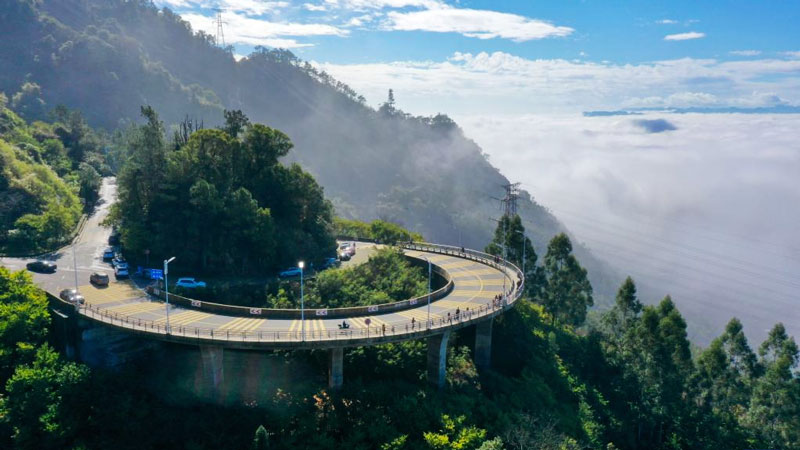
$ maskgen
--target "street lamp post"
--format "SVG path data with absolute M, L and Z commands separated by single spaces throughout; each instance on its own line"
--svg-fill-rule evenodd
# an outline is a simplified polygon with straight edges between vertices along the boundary
M 428 264 L 428 287 L 427 310 L 427 326 L 426 328 L 430 329 L 431 327 L 430 315 L 431 297 L 431 287 L 432 267 L 430 259 L 426 257 L 424 257 Z
M 78 272 L 76 256 L 75 251 L 75 243 L 73 243 L 71 250 L 72 250 L 73 262 L 74 275 L 75 281 L 75 286 L 76 296 L 79 292 L 78 287 Z M 76 300 L 75 304 L 75 308 L 79 311 L 80 307 L 80 303 Z
M 305 262 L 301 261 L 297 264 L 300 269 L 300 278 L 301 284 L 300 282 L 301 292 L 301 327 L 302 341 L 305 341 L 305 335 L 304 312 L 304 292 L 303 279 L 304 263 Z
M 520 230 L 514 230 L 518 233 L 522 234 L 523 238 L 522 243 L 523 250 L 522 255 L 522 271 L 524 277 L 526 273 L 525 271 L 526 255 L 526 236 L 524 231 Z
M 164 268 L 163 272 L 164 276 L 165 303 L 166 311 L 166 326 L 165 331 L 168 335 L 170 333 L 169 312 L 169 307 L 168 284 L 168 264 L 177 258 L 176 257 L 172 257 L 167 260 L 164 260 Z
M 76 293 L 78 290 L 78 272 L 76 256 L 75 249 L 75 245 L 73 244 L 71 249 L 72 251 L 73 260 L 73 264 L 75 283 Z

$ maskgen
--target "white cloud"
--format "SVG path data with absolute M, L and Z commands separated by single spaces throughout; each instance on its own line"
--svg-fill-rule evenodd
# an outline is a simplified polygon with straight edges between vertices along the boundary
M 756 56 L 761 54 L 762 52 L 758 50 L 735 50 L 729 52 L 730 54 L 740 56 Z
M 570 35 L 574 30 L 568 27 L 554 25 L 541 20 L 528 18 L 518 15 L 485 10 L 450 8 L 406 12 L 389 11 L 386 28 L 391 30 L 408 31 L 451 32 L 459 33 L 465 36 L 482 39 L 501 38 L 510 39 L 516 42 L 520 42 L 551 37 L 561 37 Z
M 219 8 L 223 10 L 223 14 L 226 12 L 241 13 L 252 16 L 259 16 L 288 7 L 290 3 L 286 1 L 239 0 L 159 0 L 155 3 L 162 5 L 178 10 L 183 10 L 200 7 L 208 9 L 215 8 Z
M 364 14 L 364 15 L 353 17 L 347 22 L 347 26 L 360 27 L 370 22 L 374 19 L 374 16 L 369 14 Z
M 697 39 L 705 37 L 705 33 L 699 32 L 687 32 L 685 33 L 671 34 L 664 37 L 664 40 L 671 41 L 679 41 Z
M 528 59 L 502 52 L 473 54 L 456 52 L 450 59 L 442 61 L 400 61 L 389 63 L 355 64 L 348 65 L 318 64 L 322 69 L 351 86 L 375 103 L 383 100 L 388 89 L 394 89 L 399 106 L 414 114 L 431 114 L 444 111 L 457 111 L 463 114 L 560 111 L 579 111 L 638 106 L 738 106 L 746 103 L 756 106 L 770 106 L 771 100 L 765 95 L 755 99 L 752 92 L 771 93 L 791 104 L 800 104 L 800 60 L 768 59 L 729 61 L 687 58 L 638 64 L 619 64 L 564 60 Z
M 360 11 L 371 9 L 383 9 L 387 8 L 398 9 L 410 7 L 433 9 L 445 7 L 443 2 L 436 0 L 325 0 L 326 4 L 332 7 Z
M 254 45 L 262 45 L 283 48 L 292 48 L 303 47 L 313 45 L 306 43 L 301 43 L 287 37 L 332 35 L 333 36 L 346 36 L 350 31 L 326 24 L 279 22 L 275 22 L 247 17 L 240 14 L 227 14 L 224 19 L 228 24 L 225 29 L 227 42 Z M 180 17 L 189 22 L 194 30 L 202 30 L 213 35 L 217 31 L 212 17 L 194 13 L 187 13 Z
M 663 19 L 658 21 L 657 22 L 657 23 L 662 24 L 666 24 L 668 25 L 680 23 L 678 21 L 670 19 Z
M 285 8 L 289 6 L 289 2 L 283 1 L 271 1 L 249 0 L 222 0 L 217 2 L 217 6 L 225 11 L 229 11 L 238 12 L 253 16 L 259 16 Z
M 791 58 L 800 58 L 800 51 L 785 51 L 787 52 L 783 52 L 783 54 Z
M 303 3 L 303 8 L 309 11 L 326 11 L 327 9 L 325 5 L 319 4 L 321 5 L 317 5 L 310 3 Z

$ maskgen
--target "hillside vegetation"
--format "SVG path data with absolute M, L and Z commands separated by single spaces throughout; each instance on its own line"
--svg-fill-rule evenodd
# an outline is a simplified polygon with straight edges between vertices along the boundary
M 186 116 L 208 128 L 224 123 L 223 110 L 241 110 L 253 121 L 284 131 L 296 147 L 285 159 L 298 162 L 324 186 L 340 217 L 369 221 L 381 218 L 422 234 L 434 242 L 480 248 L 491 238 L 489 218 L 499 216 L 499 204 L 491 197 L 502 197 L 507 179 L 489 163 L 479 147 L 447 116 L 414 117 L 398 109 L 390 97 L 378 110 L 366 106 L 365 99 L 348 87 L 286 51 L 261 48 L 239 62 L 234 60 L 231 50 L 216 47 L 209 35 L 193 32 L 188 24 L 167 9 L 158 10 L 148 0 L 8 0 L 0 15 L 0 24 L 7 37 L 0 53 L 0 86 L 30 118 L 39 118 L 55 105 L 65 104 L 83 111 L 89 123 L 110 129 L 138 117 L 140 105 L 151 105 L 168 125 L 182 122 Z M 564 230 L 561 223 L 523 191 L 518 208 L 538 252 L 543 253 L 550 238 Z M 575 251 L 584 262 L 600 302 L 610 306 L 615 285 L 621 280 L 578 244 Z
M 63 243 L 76 227 L 82 212 L 91 208 L 97 199 L 101 180 L 100 173 L 109 171 L 98 151 L 97 138 L 84 122 L 79 114 L 61 110 L 56 122 L 51 124 L 38 121 L 29 125 L 6 106 L 8 100 L 0 93 L 0 252 L 23 254 L 35 253 L 51 249 Z

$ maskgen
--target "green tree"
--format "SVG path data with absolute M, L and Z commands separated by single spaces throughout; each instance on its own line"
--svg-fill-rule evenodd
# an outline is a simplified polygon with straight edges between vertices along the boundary
M 442 428 L 439 432 L 425 432 L 423 437 L 428 446 L 433 449 L 452 450 L 464 450 L 475 449 L 483 443 L 486 436 L 486 430 L 470 425 L 466 425 L 466 416 L 460 416 L 453 418 L 446 414 L 441 416 Z
M 506 249 L 505 258 L 525 271 L 525 290 L 527 295 L 533 298 L 539 297 L 546 282 L 543 268 L 537 265 L 538 258 L 531 241 L 525 234 L 525 229 L 519 214 L 512 217 L 504 215 L 499 222 L 495 230 L 493 239 L 489 245 L 485 248 L 485 252 L 497 256 L 504 257 L 504 248 Z
M 65 363 L 60 360 L 58 354 L 46 344 L 38 348 L 32 363 L 18 366 L 6 385 L 7 396 L 0 398 L 0 419 L 12 428 L 15 446 L 22 449 L 50 449 L 63 448 L 74 440 L 85 420 L 90 386 L 88 385 L 89 373 L 88 368 L 72 363 Z
M 224 110 L 223 114 L 225 120 L 225 124 L 222 129 L 233 138 L 237 138 L 242 131 L 250 124 L 249 120 L 241 110 Z
M 80 186 L 79 189 L 79 195 L 86 202 L 87 209 L 95 204 L 99 197 L 99 192 L 102 182 L 102 178 L 95 168 L 86 163 L 80 163 L 78 173 Z
M 588 280 L 586 271 L 572 254 L 572 245 L 568 237 L 563 233 L 554 237 L 549 244 L 544 260 L 544 271 L 546 278 L 546 285 L 540 297 L 540 301 L 544 307 L 552 316 L 553 324 L 557 320 L 562 323 L 573 325 L 581 325 L 585 320 L 588 307 L 593 306 L 592 287 Z
M 267 430 L 265 429 L 263 425 L 259 425 L 255 433 L 252 446 L 252 450 L 265 450 L 269 448 L 269 438 Z
M 760 364 L 765 368 L 764 374 L 755 384 L 746 420 L 749 427 L 757 432 L 766 446 L 785 449 L 800 449 L 800 378 L 796 375 L 800 353 L 794 339 L 787 335 L 783 324 L 779 323 L 771 331 L 759 349 Z
M 35 286 L 30 275 L 26 271 L 12 272 L 5 268 L 0 266 L 0 385 L 4 384 L 11 374 L 15 367 L 32 361 L 34 354 L 34 349 L 45 342 L 50 319 L 47 308 L 48 304 L 44 292 Z

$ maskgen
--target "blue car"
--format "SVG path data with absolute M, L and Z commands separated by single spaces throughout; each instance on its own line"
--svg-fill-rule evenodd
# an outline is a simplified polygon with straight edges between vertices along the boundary
M 283 271 L 279 273 L 279 277 L 282 278 L 299 277 L 301 274 L 301 269 L 298 267 L 294 267 Z
M 341 265 L 341 261 L 340 261 L 336 258 L 326 258 L 323 264 L 322 265 L 322 270 L 329 269 L 327 268 L 337 267 Z

